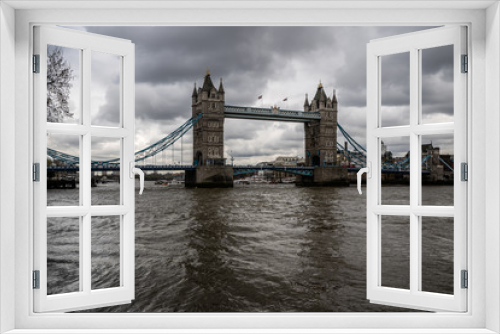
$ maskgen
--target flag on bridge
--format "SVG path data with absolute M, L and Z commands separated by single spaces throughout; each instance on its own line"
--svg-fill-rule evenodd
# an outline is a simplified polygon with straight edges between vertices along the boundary
M 287 101 L 288 99 L 288 97 L 287 97 L 283 99 L 283 101 Z
M 262 99 L 263 95 L 259 95 L 258 98 L 259 100 Z

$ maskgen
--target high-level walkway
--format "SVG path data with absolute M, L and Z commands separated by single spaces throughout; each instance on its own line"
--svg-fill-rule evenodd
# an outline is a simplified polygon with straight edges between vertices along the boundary
M 225 118 L 240 119 L 250 119 L 261 120 L 278 121 L 299 122 L 303 123 L 321 119 L 321 116 L 319 112 L 305 112 L 275 108 L 268 108 L 246 107 L 225 105 L 224 114 Z

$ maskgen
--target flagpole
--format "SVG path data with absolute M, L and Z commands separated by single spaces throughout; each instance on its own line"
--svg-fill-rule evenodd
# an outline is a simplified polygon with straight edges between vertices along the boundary
M 286 97 L 286 98 L 282 100 L 287 103 L 285 103 L 285 108 L 288 109 L 288 97 Z

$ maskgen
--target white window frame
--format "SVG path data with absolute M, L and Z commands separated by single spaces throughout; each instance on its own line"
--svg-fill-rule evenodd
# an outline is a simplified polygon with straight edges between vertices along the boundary
M 500 162 L 500 117 L 498 111 L 500 107 L 500 13 L 497 1 L 439 1 L 357 2 L 275 1 L 261 2 L 239 1 L 235 3 L 211 1 L 201 2 L 123 2 L 93 1 L 81 2 L 19 1 L 12 0 L 0 2 L 0 91 L 1 95 L 0 114 L 0 332 L 36 333 L 48 328 L 52 332 L 71 333 L 84 328 L 86 333 L 102 333 L 114 329 L 127 329 L 127 333 L 143 333 L 150 329 L 165 329 L 161 332 L 188 332 L 175 329 L 189 328 L 194 332 L 247 332 L 274 333 L 291 332 L 331 333 L 347 332 L 417 333 L 410 328 L 418 328 L 420 333 L 489 333 L 500 332 L 500 231 L 498 222 L 500 218 L 500 176 L 496 169 Z M 317 313 L 309 314 L 105 314 L 34 314 L 30 284 L 32 264 L 31 254 L 33 213 L 32 208 L 31 160 L 32 154 L 32 102 L 28 97 L 32 95 L 31 68 L 32 25 L 39 24 L 83 25 L 150 25 L 161 25 L 427 25 L 460 24 L 469 26 L 469 100 L 468 131 L 472 134 L 468 143 L 470 155 L 469 212 L 469 270 L 468 313 L 404 314 Z M 139 11 L 137 7 L 164 7 Z M 42 10 L 41 8 L 70 7 L 56 10 Z M 127 6 L 133 9 L 117 9 L 118 6 Z M 102 10 L 104 6 L 115 10 Z
M 39 163 L 40 169 L 39 181 L 33 185 L 34 215 L 33 225 L 34 229 L 34 269 L 39 271 L 40 287 L 34 291 L 34 308 L 36 312 L 69 311 L 130 303 L 135 295 L 135 193 L 132 169 L 135 164 L 134 157 L 135 121 L 135 79 L 134 75 L 135 63 L 135 45 L 128 40 L 106 37 L 59 27 L 35 26 L 34 31 L 34 53 L 39 54 L 40 64 L 39 73 L 33 76 L 34 92 L 34 162 Z M 47 122 L 46 113 L 47 79 L 47 49 L 49 45 L 71 48 L 80 53 L 82 95 L 81 122 L 77 124 L 55 123 Z M 79 292 L 48 295 L 47 272 L 47 220 L 53 217 L 71 217 L 79 220 Z M 58 134 L 79 136 L 79 161 L 80 181 L 79 204 L 71 206 L 47 206 L 47 134 Z M 120 96 L 119 125 L 114 127 L 93 125 L 91 121 L 91 65 L 93 52 L 106 53 L 117 57 L 119 70 L 119 92 Z M 92 247 L 91 234 L 92 216 L 119 217 L 119 286 L 102 289 L 92 289 L 91 251 Z M 104 137 L 119 141 L 120 180 L 118 205 L 91 205 L 91 166 L 92 138 Z
M 467 105 L 467 74 L 461 71 L 461 56 L 467 54 L 466 27 L 453 25 L 369 41 L 367 48 L 367 161 L 371 176 L 367 180 L 367 283 L 367 297 L 374 303 L 397 306 L 410 305 L 416 309 L 436 311 L 445 310 L 462 312 L 467 309 L 467 290 L 461 287 L 461 270 L 467 270 L 466 234 L 467 222 L 467 182 L 461 181 L 459 166 L 454 176 L 454 204 L 450 206 L 434 206 L 422 205 L 421 142 L 422 135 L 447 134 L 452 136 L 455 167 L 467 162 L 467 129 L 466 125 Z M 422 220 L 424 216 L 433 217 L 451 217 L 454 223 L 453 280 L 453 294 L 446 294 L 422 291 Z M 426 124 L 422 122 L 422 51 L 445 45 L 452 45 L 453 91 L 453 107 L 454 113 L 453 122 Z M 399 216 L 403 219 L 408 219 L 409 237 L 409 289 L 394 288 L 382 285 L 382 227 L 383 221 L 388 215 Z M 408 68 L 410 97 L 409 102 L 409 121 L 408 125 L 390 126 L 383 126 L 381 79 L 383 74 L 382 58 L 387 55 L 403 55 L 407 54 L 409 58 Z M 408 138 L 410 158 L 410 197 L 408 205 L 387 205 L 382 203 L 381 173 L 382 169 L 380 148 L 384 140 L 397 137 Z

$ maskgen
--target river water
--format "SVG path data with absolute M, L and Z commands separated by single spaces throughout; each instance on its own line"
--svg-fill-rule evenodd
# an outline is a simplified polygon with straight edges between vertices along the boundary
M 360 196 L 354 186 L 347 188 L 302 188 L 289 184 L 257 184 L 237 186 L 232 189 L 186 189 L 181 186 L 161 186 L 147 181 L 144 194 L 136 197 L 136 299 L 130 304 L 92 310 L 100 312 L 368 312 L 409 310 L 371 304 L 366 298 L 366 218 L 365 195 Z M 69 219 L 59 218 L 49 224 L 48 269 L 49 275 L 49 294 L 78 290 L 78 222 L 68 223 Z M 94 288 L 119 286 L 119 221 L 104 217 L 97 217 L 93 219 L 92 284 Z M 452 245 L 452 224 L 424 224 L 427 245 L 445 245 L 440 247 L 429 246 L 427 271 L 426 291 L 450 292 L 453 278 L 453 249 L 445 246 Z M 387 286 L 404 287 L 409 275 L 408 249 L 409 227 L 405 220 L 389 219 L 383 230 L 382 246 L 388 249 L 382 256 L 382 283 Z M 52 203 L 75 196 L 77 190 L 58 190 L 48 190 L 48 196 Z M 431 187 L 429 194 L 436 194 L 434 201 L 437 205 L 443 197 L 452 197 L 453 187 Z M 92 189 L 93 198 L 108 198 L 118 184 L 109 184 Z M 408 193 L 408 187 L 384 187 L 384 194 L 402 198 Z

